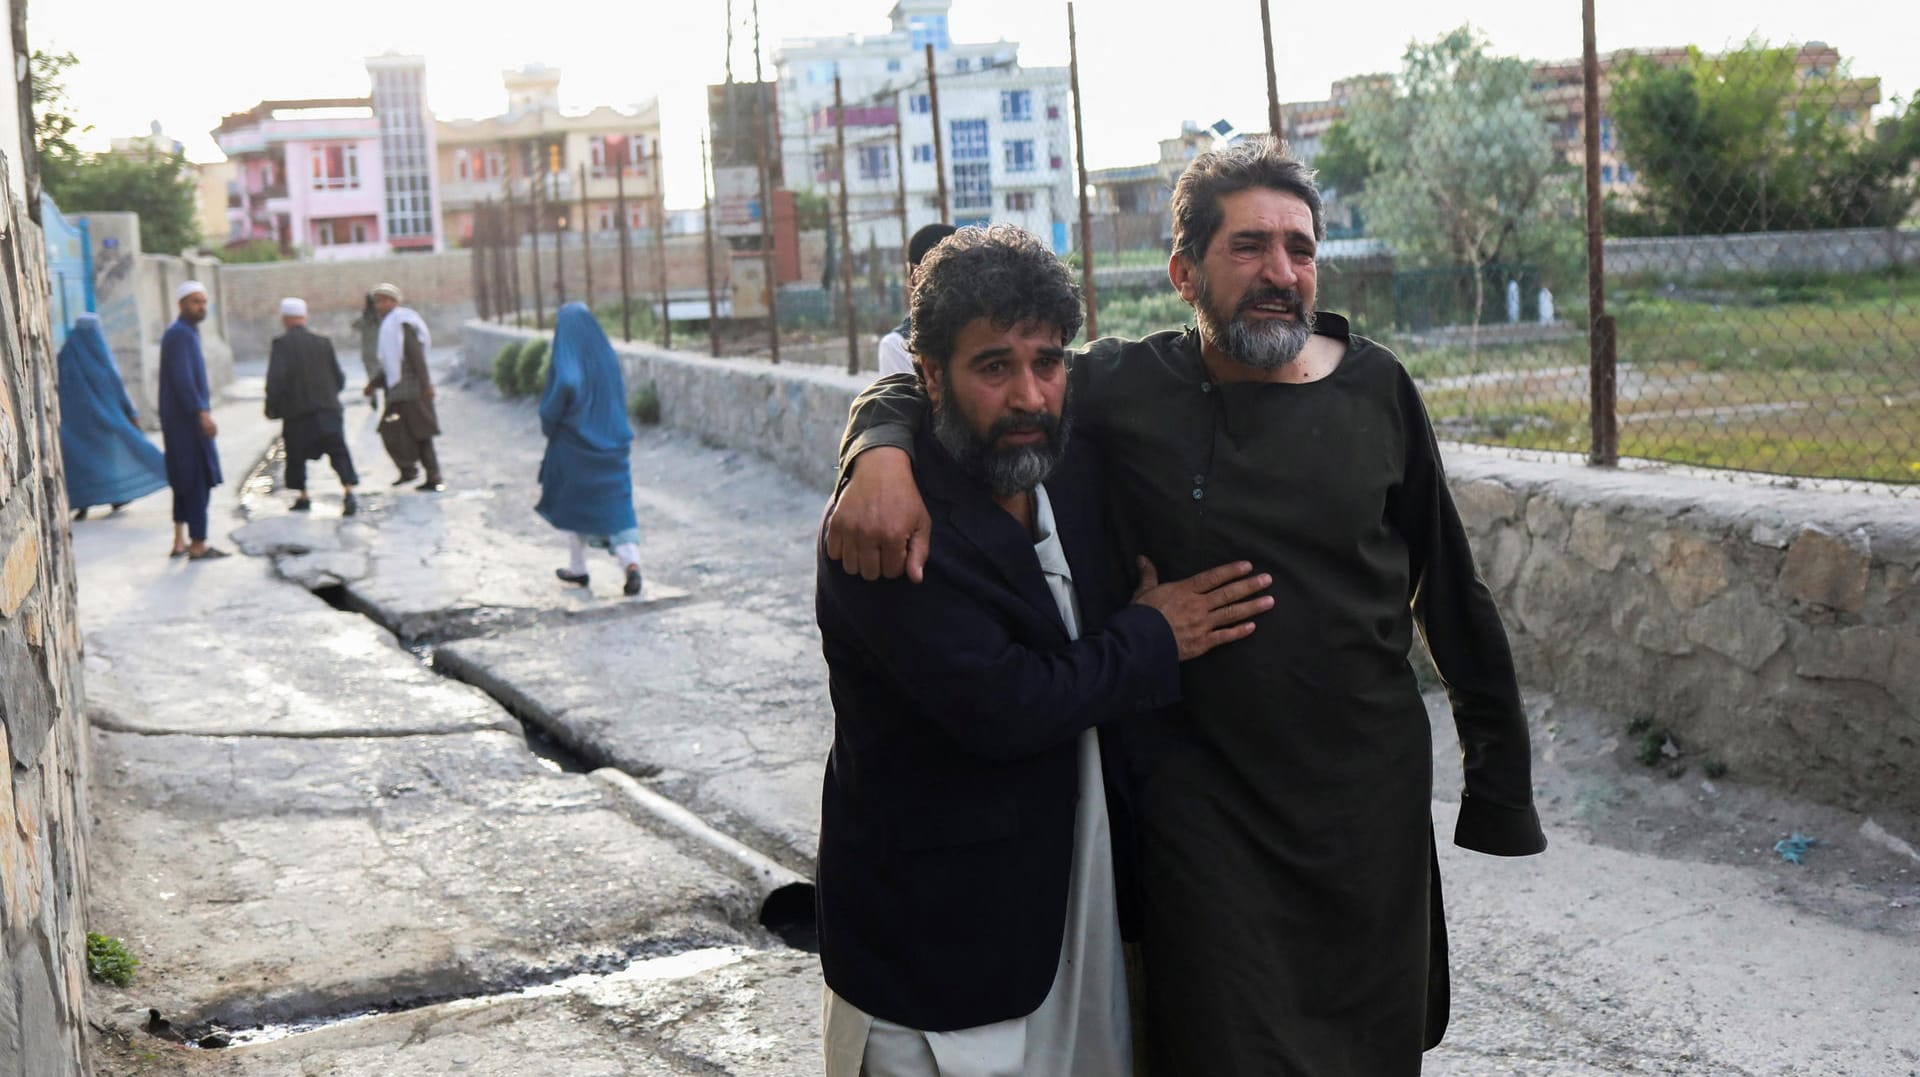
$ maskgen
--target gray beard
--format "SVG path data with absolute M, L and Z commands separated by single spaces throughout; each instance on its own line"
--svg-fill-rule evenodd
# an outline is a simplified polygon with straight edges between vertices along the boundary
M 1204 336 L 1233 361 L 1253 369 L 1265 372 L 1276 370 L 1297 359 L 1312 336 L 1314 329 L 1313 313 L 1302 305 L 1298 322 L 1291 323 L 1273 320 L 1249 321 L 1242 312 L 1250 303 L 1242 302 L 1242 310 L 1236 310 L 1230 320 L 1224 321 L 1214 307 L 1208 283 L 1202 275 L 1195 309 L 1197 321 Z
M 997 422 L 985 438 L 978 436 L 952 400 L 951 394 L 943 394 L 933 413 L 932 428 L 936 440 L 965 473 L 986 485 L 995 498 L 1003 498 L 1032 489 L 1046 480 L 1064 457 L 1070 434 L 1070 415 L 1064 401 L 1062 417 L 1046 431 L 1047 439 L 1043 444 L 994 449 L 993 444 L 1001 435 L 1020 426 L 1009 417 Z

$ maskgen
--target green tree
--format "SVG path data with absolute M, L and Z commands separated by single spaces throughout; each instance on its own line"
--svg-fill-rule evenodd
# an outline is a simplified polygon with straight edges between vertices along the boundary
M 195 246 L 201 240 L 197 217 L 197 186 L 194 171 L 182 154 L 154 155 L 103 153 L 88 156 L 59 176 L 57 186 L 50 176 L 45 186 L 65 212 L 133 212 L 139 215 L 142 247 L 148 252 L 173 254 Z
M 71 138 L 92 128 L 80 125 L 69 111 L 71 104 L 66 95 L 64 72 L 79 62 L 73 53 L 52 53 L 36 50 L 31 55 L 31 108 L 34 121 L 34 146 L 39 157 L 44 186 L 49 184 L 84 157 Z
M 73 145 L 72 136 L 90 130 L 70 115 L 64 73 L 79 62 L 72 53 L 52 54 L 36 51 L 31 59 L 35 147 L 40 157 L 42 185 L 65 212 L 134 212 L 140 216 L 142 248 L 156 253 L 176 253 L 199 243 L 196 175 L 182 155 L 88 154 Z
M 1580 236 L 1577 174 L 1555 152 L 1548 123 L 1530 102 L 1531 66 L 1521 59 L 1490 55 L 1488 41 L 1464 26 L 1434 40 L 1410 44 L 1392 84 L 1363 95 L 1349 111 L 1350 134 L 1334 145 L 1342 180 L 1364 183 L 1358 202 L 1368 219 L 1370 233 L 1390 241 L 1403 264 L 1470 269 L 1470 301 L 1475 325 L 1485 308 L 1487 267 L 1522 263 L 1539 266 L 1550 286 L 1560 287 L 1576 274 Z
M 1364 194 L 1367 182 L 1376 168 L 1367 147 L 1356 137 L 1353 124 L 1344 118 L 1331 125 L 1322 137 L 1321 147 L 1313 161 L 1322 191 L 1342 199 L 1354 199 Z
M 1911 106 L 1864 136 L 1857 119 L 1866 106 L 1866 84 L 1844 71 L 1804 72 L 1796 65 L 1797 47 L 1775 48 L 1751 41 L 1741 48 L 1711 57 L 1692 47 L 1679 62 L 1663 64 L 1646 56 L 1629 63 L 1614 84 L 1610 111 L 1619 134 L 1621 155 L 1636 172 L 1641 189 L 1632 212 L 1608 220 L 1613 231 L 1687 234 L 1882 226 L 1899 222 L 1914 204 L 1915 188 L 1911 167 L 1920 157 L 1920 114 Z

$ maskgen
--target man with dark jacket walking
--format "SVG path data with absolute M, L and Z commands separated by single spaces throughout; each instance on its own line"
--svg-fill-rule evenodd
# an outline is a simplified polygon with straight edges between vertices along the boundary
M 287 487 L 297 494 L 292 511 L 309 511 L 312 504 L 306 492 L 306 462 L 327 456 L 344 489 L 342 516 L 354 516 L 358 510 L 354 490 L 359 480 L 344 436 L 342 406 L 339 397 L 346 383 L 331 341 L 306 329 L 307 308 L 303 299 L 291 297 L 281 300 L 280 311 L 285 333 L 273 341 L 267 375 L 265 411 L 267 418 L 282 420 L 286 457 L 285 478 Z

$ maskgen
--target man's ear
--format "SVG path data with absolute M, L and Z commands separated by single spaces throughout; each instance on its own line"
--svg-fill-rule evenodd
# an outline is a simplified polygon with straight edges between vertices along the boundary
M 1180 298 L 1190 304 L 1194 302 L 1197 294 L 1197 276 L 1193 263 L 1183 254 L 1175 252 L 1170 258 L 1168 265 L 1169 278 Z
M 924 390 L 930 403 L 937 405 L 940 398 L 941 384 L 941 372 L 939 364 L 928 360 L 923 357 L 915 356 L 914 364 Z

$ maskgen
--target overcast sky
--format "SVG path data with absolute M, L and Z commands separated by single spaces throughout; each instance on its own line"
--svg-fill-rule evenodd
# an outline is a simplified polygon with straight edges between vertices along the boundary
M 365 95 L 370 91 L 363 58 L 392 49 L 426 56 L 430 107 L 443 119 L 494 115 L 505 109 L 500 71 L 537 61 L 563 69 L 562 107 L 572 109 L 662 98 L 670 205 L 699 204 L 698 149 L 706 83 L 721 81 L 726 50 L 724 0 L 551 0 L 510 6 L 443 0 L 334 0 L 302 9 L 278 0 L 209 0 L 179 6 L 144 0 L 30 0 L 29 35 L 33 48 L 74 52 L 81 63 L 67 74 L 76 113 L 95 128 L 82 144 L 103 149 L 109 138 L 144 133 L 155 119 L 199 161 L 220 159 L 209 132 L 225 113 L 244 111 L 262 99 Z M 1077 6 L 1088 163 L 1095 168 L 1143 162 L 1186 120 L 1264 128 L 1265 94 L 1258 0 L 1082 0 Z M 1581 4 L 1567 0 L 1482 0 L 1451 4 L 1414 0 L 1347 0 L 1313 7 L 1318 17 L 1304 21 L 1296 4 L 1274 3 L 1279 89 L 1283 100 L 1324 99 L 1333 80 L 1357 73 L 1392 70 L 1406 46 L 1470 21 L 1502 52 L 1541 59 L 1576 58 L 1581 50 Z M 1855 0 L 1829 5 L 1797 0 L 1599 0 L 1598 47 L 1696 44 L 1713 51 L 1755 35 L 1775 43 L 1825 40 L 1851 59 L 1855 74 L 1881 76 L 1885 96 L 1912 97 L 1920 82 L 1920 3 Z M 1026 66 L 1067 64 L 1065 0 L 955 0 L 949 22 L 955 41 L 1015 40 Z M 891 0 L 761 0 L 765 64 L 783 37 L 886 31 Z M 752 77 L 747 0 L 736 0 L 735 75 Z

